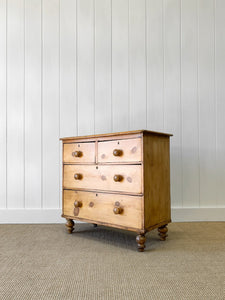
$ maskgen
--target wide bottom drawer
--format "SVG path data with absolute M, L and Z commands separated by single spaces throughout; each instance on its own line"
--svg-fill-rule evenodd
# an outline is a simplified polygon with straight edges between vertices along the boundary
M 79 218 L 88 220 L 92 221 L 101 222 L 114 225 L 118 225 L 128 227 L 139 229 L 142 229 L 142 210 L 143 196 L 132 196 L 103 193 L 86 192 L 80 191 L 64 190 L 63 213 L 66 216 Z

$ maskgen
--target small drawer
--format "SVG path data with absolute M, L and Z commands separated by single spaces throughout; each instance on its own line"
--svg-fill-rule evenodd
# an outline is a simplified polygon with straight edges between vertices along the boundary
M 120 140 L 106 141 L 98 142 L 98 162 L 102 163 L 113 162 L 140 162 L 142 159 L 142 146 L 141 148 L 142 143 L 141 138 L 137 138 L 133 139 L 128 139 Z
M 142 165 L 114 165 L 113 167 L 110 165 L 64 165 L 64 189 L 82 189 L 97 190 L 114 191 L 132 193 L 138 194 L 142 193 Z
M 111 194 L 98 193 L 78 191 L 74 191 L 64 190 L 64 194 L 63 213 L 66 216 L 79 218 L 87 220 L 99 222 L 108 224 L 117 225 L 141 229 L 142 224 L 141 219 L 142 212 L 141 209 L 143 200 L 143 196 L 131 196 Z
M 63 158 L 64 162 L 71 163 L 94 163 L 95 161 L 95 142 L 90 142 L 86 143 L 78 143 L 64 144 L 64 149 L 63 153 L 64 153 Z

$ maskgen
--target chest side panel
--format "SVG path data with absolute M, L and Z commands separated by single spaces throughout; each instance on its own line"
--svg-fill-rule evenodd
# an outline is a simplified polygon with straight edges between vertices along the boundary
M 144 135 L 143 145 L 144 163 L 144 220 L 145 228 L 148 228 L 157 224 L 164 222 L 170 222 L 171 217 L 170 190 L 170 162 L 169 141 L 169 137 L 165 136 L 151 135 Z

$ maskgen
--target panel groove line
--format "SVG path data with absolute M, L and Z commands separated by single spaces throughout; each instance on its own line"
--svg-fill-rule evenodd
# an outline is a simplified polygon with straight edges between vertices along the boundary
M 199 0 L 196 2 L 197 10 L 197 52 L 196 50 L 197 54 L 197 107 L 198 125 L 197 129 L 198 131 L 198 174 L 199 190 L 198 207 L 200 207 L 200 197 L 201 183 L 200 164 L 200 126 L 200 108 L 199 89 Z
M 60 83 L 61 65 L 61 50 L 60 45 L 61 31 L 60 14 L 61 10 L 60 3 L 61 5 L 61 0 L 58 0 L 58 33 L 59 31 L 58 46 L 59 51 L 58 60 L 58 95 L 59 99 L 58 104 L 58 138 L 60 137 L 61 131 L 61 113 L 60 115 L 61 109 L 61 105 L 60 107 L 61 101 L 61 87 Z M 58 193 L 58 208 L 61 208 L 62 199 L 61 196 L 61 186 L 62 170 L 60 162 L 62 161 L 62 159 L 61 144 L 59 140 L 58 141 L 58 157 L 59 161 L 58 166 L 58 174 L 59 172 L 58 181 L 59 186 Z
M 24 5 L 23 10 L 24 8 L 23 15 L 23 23 L 24 21 L 23 28 L 24 32 L 23 33 L 24 39 L 23 43 L 24 41 L 23 49 L 24 47 L 23 59 L 24 67 L 23 65 L 24 70 L 23 79 L 23 89 L 24 93 L 23 102 L 23 137 L 24 135 L 23 143 L 24 143 L 23 147 L 24 151 L 23 154 L 24 168 L 23 172 L 24 176 L 23 181 L 24 181 L 23 192 L 24 197 L 23 200 L 23 206 L 25 209 L 26 203 L 26 163 L 25 159 L 26 155 L 26 138 L 25 131 L 26 113 L 25 105 L 26 97 L 26 79 L 25 81 L 26 75 L 26 34 L 25 36 L 26 30 L 26 1 L 24 0 L 23 6 Z
M 182 201 L 181 205 L 182 207 L 184 206 L 183 203 L 184 202 L 183 195 L 183 156 L 183 151 L 182 153 L 183 145 L 183 137 L 182 132 L 183 132 L 182 113 L 183 110 L 182 105 L 182 77 L 183 79 L 182 72 L 182 53 L 181 49 L 182 39 L 182 0 L 181 0 L 179 5 L 179 9 L 180 21 L 179 19 L 180 27 L 180 32 L 179 30 L 180 35 L 179 40 L 180 38 L 180 57 L 179 55 L 180 63 L 179 61 L 180 69 L 179 71 L 180 75 L 180 83 L 179 81 L 180 87 L 179 91 L 180 95 L 179 94 L 180 102 L 180 139 L 181 155 L 180 153 L 181 159 L 181 189 Z

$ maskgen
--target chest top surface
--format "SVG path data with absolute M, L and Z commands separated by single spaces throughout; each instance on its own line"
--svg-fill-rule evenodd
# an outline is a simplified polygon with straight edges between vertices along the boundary
M 113 139 L 115 136 L 115 138 L 122 137 L 120 138 L 126 137 L 132 135 L 153 135 L 168 136 L 172 136 L 172 134 L 153 131 L 147 130 L 134 130 L 134 131 L 116 132 L 111 133 L 107 133 L 91 135 L 80 136 L 70 137 L 64 137 L 59 139 L 63 141 L 72 140 L 91 139 L 98 139 L 111 138 Z

